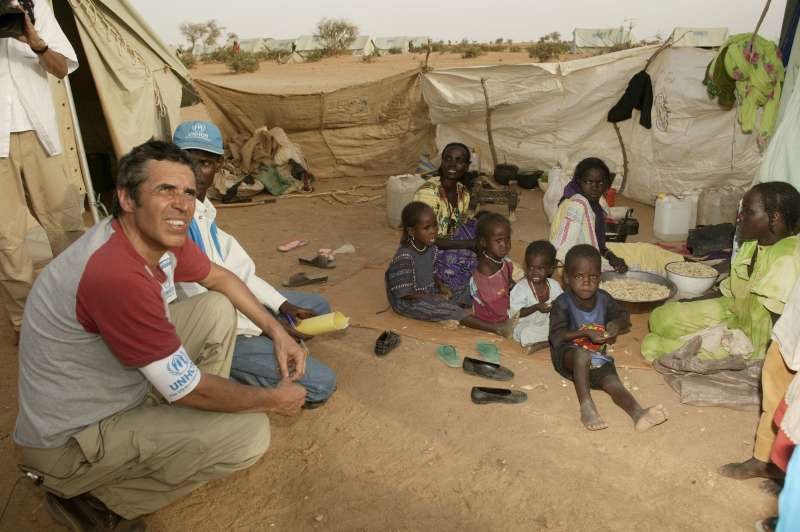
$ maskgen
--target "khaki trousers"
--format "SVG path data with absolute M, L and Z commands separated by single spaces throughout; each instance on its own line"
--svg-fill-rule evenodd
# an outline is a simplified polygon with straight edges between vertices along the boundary
M 33 263 L 28 253 L 25 243 L 28 215 L 28 199 L 34 216 L 46 231 L 54 256 L 61 252 L 82 234 L 84 225 L 82 218 L 82 202 L 80 193 L 69 181 L 61 155 L 51 157 L 47 155 L 34 131 L 11 133 L 9 158 L 0 158 L 0 254 L 0 283 L 7 311 L 15 330 L 20 328 L 25 300 L 33 282 Z
M 196 489 L 209 480 L 221 478 L 252 465 L 267 451 L 270 439 L 269 422 L 266 415 L 257 413 L 241 414 L 215 413 L 166 404 L 152 393 L 140 406 L 111 416 L 78 432 L 62 448 L 48 449 L 23 448 L 22 457 L 23 468 L 42 474 L 46 490 L 67 498 L 89 493 L 104 502 L 111 510 L 128 519 L 154 512 Z M 205 373 L 227 376 L 230 369 L 236 334 L 237 314 L 228 300 L 218 293 L 208 292 L 170 306 L 171 318 L 190 356 Z
M 776 435 L 776 429 L 773 423 L 775 412 L 780 402 L 784 397 L 795 374 L 786 365 L 782 356 L 777 342 L 772 341 L 765 357 L 762 372 L 762 413 L 756 434 L 753 457 L 763 462 L 770 462 L 771 451 Z

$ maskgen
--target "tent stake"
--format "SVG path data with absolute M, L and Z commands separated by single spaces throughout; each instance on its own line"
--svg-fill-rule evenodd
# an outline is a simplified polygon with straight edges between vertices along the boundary
M 89 208 L 93 221 L 95 224 L 99 221 L 99 217 L 96 198 L 85 152 L 81 131 L 76 112 L 75 104 L 71 87 L 68 76 L 65 76 L 63 79 L 69 103 L 74 133 L 76 141 L 79 160 L 86 190 Z
M 485 99 L 486 107 L 486 122 L 488 143 L 490 148 L 490 152 L 492 157 L 493 168 L 496 168 L 498 164 L 498 160 L 495 146 L 493 138 L 491 115 L 493 110 L 490 104 L 487 85 L 487 78 L 480 78 L 481 83 Z

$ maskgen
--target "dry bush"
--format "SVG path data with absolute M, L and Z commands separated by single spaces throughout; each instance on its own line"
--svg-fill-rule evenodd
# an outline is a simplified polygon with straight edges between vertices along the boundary
M 239 53 L 231 54 L 227 61 L 225 63 L 230 70 L 237 73 L 248 72 L 256 72 L 259 68 L 259 61 L 257 56 L 255 53 L 240 51 Z

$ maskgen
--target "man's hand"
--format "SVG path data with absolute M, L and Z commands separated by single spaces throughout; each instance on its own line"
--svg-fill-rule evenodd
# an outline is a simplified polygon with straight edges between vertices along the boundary
M 296 330 L 295 326 L 288 322 L 286 320 L 283 316 L 290 316 L 295 325 L 300 321 L 317 315 L 312 310 L 296 306 L 286 301 L 278 308 L 281 315 L 278 320 L 289 335 L 299 341 L 302 340 L 308 340 L 312 338 L 312 336 L 306 335 Z
M 33 51 L 41 51 L 47 47 L 47 44 L 39 35 L 30 19 L 28 14 L 26 12 L 23 33 L 24 34 L 15 38 L 19 41 L 29 45 Z
M 295 381 L 303 377 L 305 372 L 307 351 L 289 336 L 279 329 L 281 332 L 272 336 L 272 340 L 275 348 L 275 355 L 282 378 Z
M 279 311 L 283 314 L 290 315 L 293 319 L 297 321 L 313 317 L 316 315 L 313 310 L 300 307 L 292 304 L 287 300 L 279 307 Z
M 306 390 L 303 386 L 287 380 L 281 380 L 277 387 L 272 390 L 273 394 L 271 396 L 270 404 L 266 406 L 266 411 L 286 416 L 292 416 L 298 413 L 304 404 L 306 396 Z

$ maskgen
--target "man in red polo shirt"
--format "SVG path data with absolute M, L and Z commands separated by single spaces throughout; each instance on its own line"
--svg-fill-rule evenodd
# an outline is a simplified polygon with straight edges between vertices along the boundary
M 295 415 L 304 403 L 306 390 L 294 382 L 304 374 L 306 354 L 236 276 L 211 262 L 186 235 L 195 207 L 195 168 L 188 154 L 171 144 L 153 140 L 135 148 L 120 161 L 113 217 L 101 221 L 47 266 L 34 284 L 26 305 L 20 339 L 19 410 L 14 438 L 22 448 L 22 467 L 39 479 L 46 490 L 48 507 L 55 518 L 77 530 L 144 530 L 141 515 L 151 513 L 207 482 L 254 464 L 269 446 L 269 424 L 264 412 Z M 272 339 L 283 380 L 273 389 L 241 385 L 228 380 L 237 327 L 237 308 Z M 210 291 L 169 306 L 162 285 L 169 275 L 173 281 L 198 282 Z M 165 272 L 158 264 L 165 253 L 172 254 L 174 267 Z

